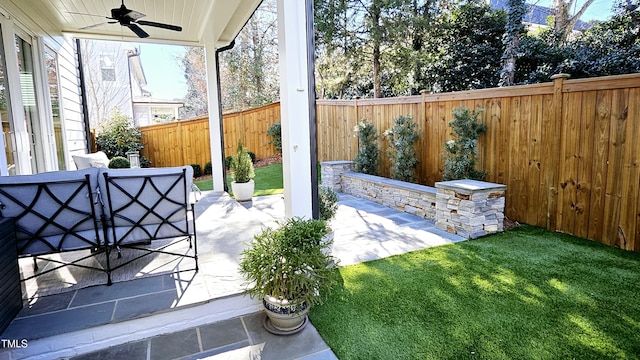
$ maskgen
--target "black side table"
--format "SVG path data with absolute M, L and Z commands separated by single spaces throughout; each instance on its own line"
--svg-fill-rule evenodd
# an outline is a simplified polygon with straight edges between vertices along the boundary
M 0 333 L 1 335 L 22 308 L 22 300 L 20 278 L 18 263 L 17 248 L 13 218 L 0 218 Z

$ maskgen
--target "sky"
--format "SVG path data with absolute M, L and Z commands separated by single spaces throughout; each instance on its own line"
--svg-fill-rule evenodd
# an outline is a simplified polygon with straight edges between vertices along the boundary
M 142 88 L 151 92 L 153 98 L 166 100 L 181 99 L 185 96 L 187 89 L 183 71 L 180 63 L 180 59 L 184 54 L 185 50 L 183 46 L 179 46 L 162 44 L 138 43 L 134 45 L 140 50 L 140 58 L 147 81 L 147 85 Z
M 606 20 L 611 14 L 611 9 L 614 1 L 610 0 L 595 0 L 587 9 L 581 18 L 581 20 L 587 22 L 591 20 Z M 547 7 L 552 7 L 553 0 L 528 0 L 525 2 Z M 574 5 L 576 8 L 569 9 L 571 14 L 575 13 L 585 2 L 585 0 L 576 0 Z
M 134 45 L 139 48 L 141 53 L 140 57 L 148 84 L 144 88 L 152 93 L 153 98 L 168 100 L 181 99 L 185 96 L 187 89 L 183 71 L 180 64 L 179 59 L 184 53 L 184 47 L 180 46 L 144 43 L 139 43 Z M 582 17 L 582 21 L 597 20 L 606 20 L 611 14 L 612 0 L 596 0 L 590 6 Z M 553 0 L 529 0 L 526 2 L 549 7 L 553 4 Z M 576 6 L 580 6 L 584 4 L 585 0 L 576 0 Z M 570 9 L 573 14 L 578 9 Z

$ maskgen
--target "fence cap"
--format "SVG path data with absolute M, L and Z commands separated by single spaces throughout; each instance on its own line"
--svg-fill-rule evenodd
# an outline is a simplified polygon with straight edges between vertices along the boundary
M 557 79 L 562 78 L 566 79 L 570 78 L 571 75 L 567 73 L 558 73 L 560 74 L 555 74 L 550 77 L 550 79 L 554 80 Z
M 463 179 L 461 180 L 456 180 L 440 182 L 435 182 L 435 187 L 438 189 L 445 189 L 450 190 L 471 192 L 492 191 L 502 191 L 507 189 L 506 185 L 481 181 L 475 180 Z

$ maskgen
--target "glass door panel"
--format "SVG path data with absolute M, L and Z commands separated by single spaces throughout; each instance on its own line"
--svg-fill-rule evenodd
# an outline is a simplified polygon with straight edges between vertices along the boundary
M 16 174 L 15 145 L 13 139 L 12 131 L 11 113 L 8 88 L 8 83 L 6 77 L 6 67 L 4 49 L 2 37 L 2 28 L 0 25 L 0 115 L 2 126 L 2 139 L 0 139 L 4 145 L 4 158 L 1 162 L 4 169 L 1 170 L 2 175 L 12 175 Z
M 45 62 L 47 73 L 47 80 L 48 90 L 50 97 L 52 118 L 53 122 L 55 147 L 56 151 L 58 166 L 58 170 L 66 170 L 66 163 L 64 147 L 62 123 L 60 113 L 59 83 L 58 76 L 58 67 L 56 54 L 51 50 L 47 48 L 45 51 Z
M 36 106 L 36 95 L 34 77 L 34 68 L 31 44 L 17 35 L 15 37 L 15 43 L 22 94 L 22 101 L 26 127 L 28 135 L 29 149 L 29 154 L 31 162 L 31 169 L 33 173 L 37 173 L 39 169 L 40 165 L 38 153 L 36 147 L 36 139 L 42 149 L 46 145 L 42 140 L 43 138 L 39 130 L 38 114 Z

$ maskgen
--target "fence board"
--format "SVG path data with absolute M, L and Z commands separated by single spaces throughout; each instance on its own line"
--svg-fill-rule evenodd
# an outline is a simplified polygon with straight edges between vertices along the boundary
M 576 189 L 575 218 L 575 229 L 573 233 L 578 236 L 584 237 L 588 237 L 589 219 L 590 209 L 589 204 L 589 200 L 591 192 L 592 177 L 591 166 L 594 160 L 594 149 L 593 145 L 595 136 L 595 127 L 597 91 L 590 91 L 583 93 L 580 126 L 578 135 L 580 140 L 578 152 L 578 168 Z
M 640 148 L 637 137 L 640 132 L 640 108 L 637 101 L 639 97 L 638 93 L 640 89 L 636 88 L 629 91 L 626 110 L 627 126 L 623 160 L 621 193 L 622 195 L 622 202 L 620 219 L 619 234 L 621 242 L 621 247 L 632 250 L 636 249 L 636 244 L 640 239 L 636 231 L 636 219 L 640 215 L 637 208 L 639 192 L 640 170 Z
M 607 171 L 608 168 L 607 163 L 609 148 L 608 144 L 610 135 L 610 123 L 612 96 L 612 91 L 598 91 L 596 98 L 596 117 L 594 129 L 594 141 L 593 145 L 594 153 L 594 158 L 592 166 L 592 179 L 590 203 L 590 215 L 588 237 L 594 239 L 601 239 L 603 234 L 604 211 Z

